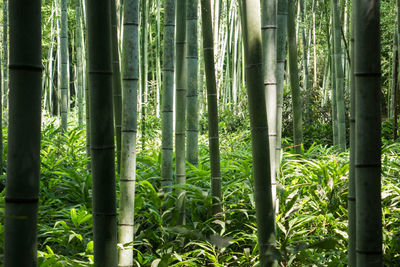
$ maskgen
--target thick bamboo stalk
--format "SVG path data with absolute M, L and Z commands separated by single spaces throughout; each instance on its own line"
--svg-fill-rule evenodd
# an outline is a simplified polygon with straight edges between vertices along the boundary
M 186 78 L 186 60 L 185 56 L 186 28 L 186 0 L 178 0 L 176 8 L 176 38 L 175 42 L 176 60 L 176 70 L 175 74 L 176 88 L 176 115 L 175 138 L 176 172 L 176 184 L 181 185 L 186 184 L 185 138 L 186 104 L 186 93 L 187 89 Z M 177 209 L 179 213 L 179 217 L 178 224 L 185 224 L 185 192 L 178 188 L 177 193 L 178 197 L 177 202 Z
M 349 267 L 356 267 L 356 212 L 355 179 L 355 149 L 356 145 L 355 134 L 355 106 L 356 102 L 355 95 L 355 83 L 354 68 L 355 64 L 354 37 L 354 32 L 355 9 L 354 6 L 352 10 L 351 37 L 351 41 L 350 45 L 351 51 L 351 70 L 350 104 L 350 147 L 349 164 L 348 207 L 348 215 L 349 219 L 348 226 L 348 263 Z
M 221 186 L 220 159 L 219 146 L 218 123 L 218 104 L 216 82 L 214 60 L 213 35 L 211 17 L 211 6 L 209 0 L 201 0 L 202 31 L 203 35 L 203 41 L 204 63 L 205 68 L 207 92 L 209 139 L 210 160 L 211 174 L 211 194 L 213 198 L 213 206 L 212 211 L 214 215 L 222 211 L 222 197 Z
M 163 62 L 162 107 L 162 156 L 161 179 L 161 185 L 164 187 L 172 184 L 173 166 L 173 99 L 174 77 L 174 49 L 170 49 L 174 46 L 175 36 L 175 0 L 166 0 L 165 4 L 164 25 L 164 43 Z M 164 191 L 171 191 L 167 187 Z
M 123 81 L 122 124 L 121 139 L 122 143 L 121 158 L 120 181 L 120 199 L 119 222 L 119 242 L 121 245 L 128 244 L 119 250 L 119 266 L 133 266 L 133 253 L 134 227 L 134 206 L 136 173 L 136 146 L 137 124 L 137 91 L 139 74 L 139 70 L 138 53 L 139 55 L 138 42 L 139 6 L 137 0 L 125 0 L 123 30 L 124 37 L 122 47 L 122 65 Z
M 9 111 L 8 146 L 8 163 L 5 200 L 4 265 L 12 267 L 23 266 L 37 266 L 37 217 L 39 192 L 41 119 L 41 85 L 42 75 L 41 52 L 41 0 L 26 1 L 22 0 L 9 1 L 10 35 L 10 61 L 9 68 L 10 82 Z
M 346 147 L 346 135 L 345 116 L 344 93 L 344 80 L 343 67 L 342 56 L 341 33 L 341 23 L 338 4 L 336 0 L 331 0 L 332 9 L 333 25 L 333 35 L 334 49 L 333 49 L 335 73 L 335 80 L 336 88 L 335 86 L 336 100 L 337 113 L 338 135 L 338 143 L 340 151 L 345 151 Z
M 350 86 L 350 152 L 349 179 L 349 192 L 347 196 L 349 205 L 348 203 L 349 222 L 348 229 L 349 239 L 347 248 L 348 250 L 348 261 L 349 267 L 353 267 L 357 266 L 356 247 L 356 204 L 355 171 L 355 166 L 354 166 L 356 142 L 355 137 L 355 127 L 356 117 L 355 111 L 356 106 L 355 91 L 355 86 L 354 67 L 355 63 L 354 40 L 354 29 L 355 31 L 354 22 L 355 16 L 354 14 L 355 8 L 352 9 L 351 38 L 350 48 L 351 56 L 351 64 L 350 77 L 351 81 Z
M 90 118 L 91 126 L 91 160 L 93 187 L 93 222 L 94 244 L 94 260 L 96 266 L 117 266 L 117 230 L 116 209 L 114 147 L 114 131 L 112 97 L 112 58 L 110 1 L 104 0 L 87 0 L 87 18 L 89 65 Z
M 355 137 L 356 141 L 355 162 L 356 188 L 356 220 L 357 224 L 356 235 L 356 245 L 357 267 L 382 266 L 382 219 L 381 196 L 381 128 L 380 96 L 381 92 L 380 27 L 380 0 L 369 1 L 355 0 L 355 58 L 356 122 Z
M 274 205 L 276 202 L 276 160 L 277 114 L 277 77 L 276 79 L 277 51 L 277 5 L 276 0 L 261 0 L 261 22 L 263 50 L 262 56 L 263 60 L 264 80 L 265 93 L 267 109 L 267 117 L 269 134 L 269 148 L 271 169 L 272 196 Z
M 278 266 L 274 255 L 275 247 L 275 231 L 274 212 L 271 193 L 271 174 L 269 160 L 269 148 L 268 131 L 267 114 L 263 81 L 261 37 L 260 6 L 260 1 L 256 0 L 245 0 L 243 3 L 243 33 L 245 49 L 246 71 L 246 82 L 248 94 L 252 144 L 253 166 L 255 188 L 254 196 L 255 194 L 258 242 L 260 257 L 260 267 Z

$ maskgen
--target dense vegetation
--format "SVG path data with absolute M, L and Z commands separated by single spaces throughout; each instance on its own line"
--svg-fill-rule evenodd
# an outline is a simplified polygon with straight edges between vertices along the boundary
M 224 203 L 225 208 L 222 217 L 211 217 L 210 170 L 206 135 L 200 135 L 199 166 L 189 165 L 187 171 L 187 183 L 184 187 L 187 192 L 187 225 L 176 227 L 175 195 L 171 194 L 166 199 L 160 192 L 160 131 L 152 132 L 145 149 L 138 151 L 137 168 L 138 179 L 135 200 L 135 230 L 134 253 L 137 266 L 183 266 L 255 266 L 258 261 L 257 242 L 254 208 L 250 137 L 247 120 L 234 127 L 234 120 L 224 120 L 220 125 L 225 137 L 221 141 L 221 148 Z M 333 147 L 316 143 L 305 149 L 302 156 L 293 154 L 290 139 L 285 139 L 279 183 L 279 214 L 276 219 L 279 256 L 281 266 L 347 266 L 347 195 L 348 153 L 341 153 Z M 93 262 L 91 176 L 87 169 L 88 159 L 86 155 L 85 128 L 70 125 L 70 133 L 60 136 L 59 121 L 47 116 L 43 119 L 41 154 L 41 184 L 39 212 L 38 253 L 39 266 L 86 266 Z M 386 141 L 383 150 L 382 162 L 384 167 L 382 184 L 384 239 L 384 266 L 396 266 L 400 258 L 400 188 L 397 181 L 400 163 L 400 144 Z M 4 204 L 2 200 L 1 205 L 1 238 L 3 233 Z
M 0 266 L 36 265 L 36 246 L 38 266 L 117 266 L 173 266 L 357 266 L 394 266 L 398 266 L 400 259 L 400 145 L 398 141 L 400 1 L 324 0 L 30 0 L 28 5 L 22 0 L 2 0 L 2 47 L 0 105 Z

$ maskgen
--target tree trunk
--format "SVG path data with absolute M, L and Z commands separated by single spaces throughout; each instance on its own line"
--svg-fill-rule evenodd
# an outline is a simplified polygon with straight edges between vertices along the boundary
M 315 11 L 316 5 L 315 0 L 313 0 L 312 5 L 313 9 L 312 16 L 312 25 L 313 43 L 313 61 L 314 65 L 313 70 L 313 87 L 314 89 L 318 88 L 317 71 L 317 59 L 318 61 L 317 54 L 316 35 L 316 16 Z
M 330 63 L 331 75 L 331 111 L 332 123 L 333 141 L 333 145 L 339 145 L 338 128 L 337 107 L 336 86 L 336 82 L 337 84 L 336 77 L 335 65 L 334 63 L 335 61 L 333 52 L 334 50 L 334 45 L 332 42 L 332 46 L 328 44 L 328 49 L 331 59 Z
M 186 0 L 178 0 L 176 8 L 176 53 L 176 71 L 175 75 L 176 87 L 176 116 L 175 139 L 176 170 L 176 182 L 178 185 L 182 185 L 186 183 L 186 173 L 185 150 L 185 131 L 186 109 L 186 72 L 185 49 L 185 45 L 186 13 Z M 178 196 L 177 203 L 177 208 L 179 212 L 179 224 L 185 224 L 185 207 L 184 198 L 185 192 L 180 189 L 176 191 Z
M 215 72 L 214 60 L 213 37 L 213 30 L 211 18 L 211 6 L 209 0 L 201 0 L 202 31 L 203 35 L 203 44 L 204 62 L 206 78 L 207 93 L 208 113 L 209 143 L 211 176 L 211 194 L 213 198 L 212 214 L 215 215 L 222 211 L 222 199 L 221 184 L 220 161 L 219 145 L 218 124 L 218 103 Z
M 69 107 L 68 94 L 69 87 L 68 70 L 68 23 L 67 4 L 67 0 L 61 0 L 61 32 L 60 36 L 61 62 L 60 80 L 61 98 L 61 124 L 63 133 L 68 131 L 68 111 Z
M 301 146 L 303 142 L 302 117 L 302 104 L 299 85 L 298 71 L 297 58 L 297 47 L 295 33 L 296 25 L 295 27 L 294 7 L 294 0 L 288 0 L 288 21 L 287 26 L 289 46 L 289 64 L 290 82 L 292 94 L 292 101 L 293 123 L 293 136 L 295 149 L 295 153 L 301 154 Z
M 90 158 L 91 152 L 91 142 L 90 138 L 91 134 L 90 124 L 91 126 L 90 117 L 90 112 L 89 89 L 89 80 L 88 75 L 89 77 L 88 58 L 88 45 L 87 26 L 88 22 L 87 19 L 86 4 L 86 0 L 81 2 L 82 3 L 83 27 L 83 48 L 84 56 L 83 54 L 84 62 L 84 68 L 83 72 L 84 76 L 84 82 L 83 82 L 85 94 L 85 111 L 86 133 L 86 153 L 88 158 Z M 91 168 L 91 164 L 89 160 L 87 168 L 90 170 Z
M 138 0 L 125 0 L 124 17 L 123 29 L 124 33 L 122 57 L 123 84 L 122 123 L 122 142 L 121 159 L 120 182 L 120 200 L 119 223 L 119 242 L 121 245 L 131 243 L 119 251 L 119 266 L 133 266 L 133 252 L 132 243 L 134 239 L 134 203 L 136 175 L 136 144 L 137 122 L 137 91 L 139 74 L 138 49 L 138 25 L 139 21 L 138 4 Z
M 398 50 L 398 37 L 397 35 L 398 33 L 396 28 L 395 30 L 393 42 L 393 53 L 392 76 L 392 86 L 391 109 L 393 112 L 391 116 L 388 118 L 392 117 L 393 119 L 393 138 L 395 142 L 397 138 L 398 126 L 397 120 L 398 112 L 398 79 L 399 73 L 398 69 L 399 65 Z
M 306 5 L 305 0 L 299 0 L 299 14 L 300 20 L 298 23 L 300 27 L 302 40 L 301 39 L 302 45 L 302 51 L 303 57 L 302 59 L 303 63 L 302 67 L 303 75 L 302 88 L 305 93 L 306 96 L 304 100 L 306 104 L 306 114 L 310 114 L 309 109 L 311 103 L 309 101 L 309 96 L 308 98 L 309 92 L 308 64 L 307 51 L 308 49 L 305 22 L 305 7 Z
M 196 166 L 198 163 L 198 98 L 197 85 L 198 81 L 197 77 L 198 69 L 198 50 L 197 27 L 197 22 L 198 0 L 188 0 L 186 6 L 186 32 L 187 40 L 186 45 L 187 49 L 186 53 L 187 75 L 187 158 L 188 162 Z
M 112 95 L 112 63 L 111 22 L 110 1 L 104 0 L 87 0 L 88 43 L 89 61 L 90 110 L 91 130 L 91 160 L 93 187 L 93 222 L 94 244 L 94 260 L 96 266 L 117 266 L 117 230 L 116 211 L 114 151 L 114 133 Z
M 363 267 L 376 266 L 382 266 L 382 221 L 381 198 L 381 130 L 380 96 L 381 92 L 380 29 L 380 1 L 367 1 L 355 0 L 355 74 L 356 96 L 356 140 L 355 163 L 356 185 L 356 201 L 357 205 L 356 214 L 357 225 L 356 238 L 357 266 Z
M 157 39 L 156 60 L 156 78 L 157 76 L 156 88 L 157 92 L 156 93 L 156 117 L 160 119 L 161 99 L 161 80 L 162 82 L 161 73 L 161 16 L 160 12 L 161 6 L 161 0 L 157 0 L 156 8 L 157 10 Z
M 0 175 L 4 174 L 3 173 L 3 168 L 4 164 L 3 159 L 3 128 L 2 130 L 3 122 L 3 117 L 2 100 L 3 102 L 1 95 L 0 97 Z M 3 85 L 2 82 L 1 78 L 0 80 L 0 85 Z M 1 64 L 0 66 L 0 74 L 1 72 Z M 2 91 L 0 88 L 0 95 Z M 1 74 L 0 76 L 1 77 Z
M 141 137 L 142 149 L 145 149 L 146 123 L 146 119 L 147 91 L 148 91 L 147 84 L 148 61 L 147 50 L 148 49 L 147 44 L 147 15 L 148 5 L 147 0 L 141 0 L 141 30 L 140 35 L 141 33 L 140 40 L 140 69 L 141 93 L 140 95 L 141 99 L 140 103 L 141 113 Z
M 2 48 L 3 56 L 3 80 L 2 78 L 3 86 L 3 92 L 2 90 L 3 96 L 3 109 L 6 110 L 8 106 L 8 91 L 9 87 L 8 83 L 9 79 L 8 74 L 8 0 L 3 0 L 3 45 L 2 43 L 3 50 Z
M 121 84 L 120 63 L 118 47 L 119 47 L 118 38 L 117 15 L 116 5 L 115 0 L 111 0 L 111 20 L 112 26 L 111 31 L 112 53 L 112 68 L 113 74 L 112 78 L 113 94 L 113 102 L 115 133 L 116 137 L 117 159 L 117 171 L 119 172 L 120 168 L 121 156 L 121 117 L 122 107 Z
M 354 23 L 355 17 L 355 8 L 352 9 L 351 38 L 351 42 L 350 46 L 351 50 L 351 71 L 350 75 L 351 80 L 350 95 L 350 147 L 349 164 L 348 207 L 348 237 L 348 263 L 349 267 L 356 267 L 356 212 L 355 179 L 355 149 L 356 145 L 355 134 L 355 106 L 356 102 L 355 95 L 355 78 L 354 74 L 355 60 L 355 41 L 354 43 L 355 27 Z
M 278 11 L 277 22 L 277 67 L 276 71 L 277 85 L 277 124 L 276 128 L 277 130 L 275 162 L 276 162 L 276 173 L 278 177 L 280 172 L 281 150 L 282 124 L 283 98 L 283 94 L 285 78 L 285 70 L 286 48 L 287 21 L 287 16 L 288 12 L 287 8 L 288 0 L 278 0 L 277 11 Z M 278 199 L 276 199 L 276 206 L 275 210 L 279 212 L 278 203 Z
M 172 184 L 173 166 L 173 99 L 174 77 L 174 49 L 171 49 L 174 47 L 175 27 L 175 0 L 166 0 L 165 4 L 164 25 L 164 37 L 163 68 L 162 101 L 162 156 L 161 179 L 161 183 L 162 187 L 168 186 Z M 171 189 L 165 187 L 164 191 L 170 191 Z
M 82 125 L 83 123 L 83 105 L 84 107 L 83 98 L 83 68 L 82 45 L 82 38 L 81 15 L 81 2 L 82 1 L 78 0 L 76 2 L 76 43 L 77 61 L 76 66 L 77 72 L 76 77 L 77 75 L 77 80 L 78 102 L 78 125 Z
M 41 120 L 41 84 L 42 76 L 41 53 L 41 0 L 24 1 L 20 0 L 9 1 L 10 35 L 10 62 L 9 66 L 10 82 L 9 109 L 8 146 L 8 164 L 5 201 L 4 266 L 37 266 L 37 216 L 39 191 Z
M 270 166 L 267 115 L 265 97 L 265 92 L 263 84 L 262 56 L 261 39 L 260 4 L 259 0 L 247 0 L 243 2 L 242 12 L 243 16 L 243 33 L 245 48 L 246 70 L 246 81 L 248 94 L 252 144 L 253 165 L 255 188 L 255 194 L 258 242 L 260 257 L 260 267 L 277 266 L 277 262 L 274 256 L 275 250 L 275 232 L 274 213 L 271 192 L 271 173 Z
M 261 0 L 261 22 L 263 51 L 262 56 L 263 60 L 264 80 L 266 103 L 267 107 L 269 138 L 269 151 L 270 155 L 272 192 L 273 203 L 276 204 L 276 138 L 277 134 L 276 132 L 277 124 L 276 126 L 277 118 L 277 92 L 276 69 L 277 52 L 276 47 L 277 39 L 276 34 L 277 36 L 277 11 L 276 0 Z
M 346 137 L 345 116 L 344 93 L 343 85 L 344 85 L 343 65 L 342 58 L 341 33 L 341 23 L 338 4 L 336 0 L 331 0 L 332 9 L 333 25 L 333 37 L 334 47 L 333 52 L 334 52 L 335 80 L 336 87 L 334 88 L 336 92 L 337 119 L 338 129 L 338 143 L 340 151 L 346 151 Z

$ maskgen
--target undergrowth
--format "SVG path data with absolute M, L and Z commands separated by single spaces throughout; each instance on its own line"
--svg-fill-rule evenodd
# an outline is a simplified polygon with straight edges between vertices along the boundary
M 186 192 L 186 226 L 176 226 L 177 215 L 175 208 L 176 195 L 172 193 L 163 194 L 160 185 L 160 174 L 161 158 L 159 146 L 159 133 L 154 131 L 146 148 L 137 152 L 137 180 L 135 202 L 135 262 L 137 266 L 256 266 L 258 261 L 257 232 L 253 191 L 250 131 L 228 132 L 221 140 L 221 168 L 223 180 L 224 211 L 216 217 L 211 217 L 210 171 L 207 140 L 206 136 L 201 136 L 199 142 L 199 163 L 197 167 L 187 164 L 187 184 L 182 187 Z M 296 156 L 288 149 L 283 152 L 278 191 L 279 203 L 279 212 L 276 218 L 276 228 L 279 266 L 347 266 L 347 197 L 348 153 L 340 153 L 333 148 L 314 144 L 300 156 Z M 40 202 L 38 221 L 38 266 L 87 266 L 93 264 L 91 177 L 88 167 L 89 161 L 86 155 L 85 127 L 73 127 L 66 135 L 59 135 L 59 129 L 51 121 L 42 128 Z M 385 266 L 396 266 L 400 258 L 400 190 L 398 179 L 400 172 L 400 144 L 391 144 L 383 147 L 383 176 L 382 181 L 384 256 Z M 4 190 L 1 194 L 0 219 L 0 241 L 3 246 Z M 4 247 L 0 247 L 1 258 Z

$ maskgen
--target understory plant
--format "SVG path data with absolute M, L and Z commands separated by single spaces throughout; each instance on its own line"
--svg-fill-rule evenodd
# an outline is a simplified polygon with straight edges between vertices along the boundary
M 161 191 L 160 171 L 161 161 L 159 133 L 152 133 L 153 139 L 146 144 L 146 149 L 137 151 L 137 180 L 135 200 L 135 239 L 133 245 L 135 266 L 257 266 L 258 260 L 257 231 L 253 193 L 252 162 L 249 130 L 237 132 L 227 132 L 221 140 L 221 162 L 223 202 L 223 212 L 215 216 L 211 214 L 212 199 L 210 191 L 210 170 L 207 135 L 199 136 L 199 165 L 195 166 L 187 163 L 187 183 L 183 185 L 172 185 L 172 192 Z M 302 156 L 292 154 L 290 140 L 285 140 L 288 146 L 283 152 L 281 169 L 278 180 L 279 213 L 275 216 L 279 266 L 347 266 L 347 197 L 348 153 L 339 153 L 335 148 L 314 144 L 304 151 Z M 88 167 L 89 159 L 86 154 L 85 127 L 72 127 L 63 136 L 54 122 L 50 121 L 42 127 L 40 206 L 38 220 L 38 266 L 87 266 L 93 264 L 91 177 Z M 400 144 L 393 143 L 384 147 L 382 156 L 383 176 L 382 180 L 384 259 L 386 266 L 395 266 L 400 257 L 400 190 L 398 183 L 400 168 Z M 175 189 L 183 189 L 186 193 L 186 225 L 177 226 L 178 213 L 175 207 L 176 199 Z M 4 217 L 4 189 L 0 196 L 0 240 L 3 245 Z M 0 263 L 3 256 L 4 247 L 0 247 Z

